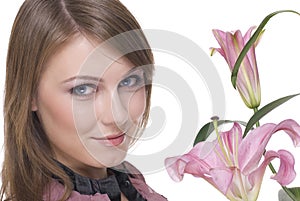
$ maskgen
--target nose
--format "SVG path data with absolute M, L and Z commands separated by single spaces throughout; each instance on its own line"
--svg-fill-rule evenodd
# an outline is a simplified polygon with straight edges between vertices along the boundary
M 106 92 L 99 97 L 99 100 L 96 100 L 95 109 L 97 114 L 96 115 L 98 119 L 98 122 L 105 126 L 109 126 L 111 125 L 120 127 L 118 126 L 124 125 L 128 118 L 128 115 L 127 106 L 125 102 L 124 104 L 120 98 L 118 93 L 111 91 L 113 92 Z

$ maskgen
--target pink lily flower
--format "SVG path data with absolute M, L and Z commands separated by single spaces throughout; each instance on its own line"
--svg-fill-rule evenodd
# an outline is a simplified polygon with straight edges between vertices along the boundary
M 257 200 L 263 177 L 267 165 L 275 158 L 279 158 L 280 162 L 280 166 L 276 174 L 270 178 L 275 180 L 281 185 L 285 186 L 292 182 L 296 175 L 294 168 L 294 158 L 292 154 L 286 150 L 272 151 L 265 151 L 266 146 L 272 135 L 278 131 L 285 131 L 293 141 L 295 146 L 300 146 L 300 126 L 293 120 L 285 120 L 276 125 L 271 123 L 260 126 L 253 130 L 244 138 L 242 138 L 242 129 L 238 123 L 234 123 L 232 129 L 226 132 L 221 132 L 217 139 L 211 142 L 206 141 L 200 142 L 187 153 L 181 156 L 166 158 L 165 165 L 170 176 L 175 181 L 181 181 L 185 173 L 191 174 L 196 177 L 200 177 L 204 179 L 216 188 L 227 197 L 230 201 L 253 201 Z M 264 157 L 262 161 L 263 154 Z
M 242 62 L 238 74 L 237 83 L 236 85 L 240 95 L 247 107 L 252 108 L 250 109 L 256 108 L 260 105 L 261 97 L 261 92 L 259 78 L 255 53 L 255 48 L 258 43 L 258 40 L 249 50 Z M 221 48 L 212 48 L 212 54 L 216 51 L 220 53 L 224 58 L 228 64 L 231 71 L 232 72 L 235 63 L 241 51 L 250 38 L 252 30 L 256 27 L 251 27 L 243 37 L 240 30 L 235 31 L 234 33 L 228 32 L 224 32 L 220 30 L 214 29 L 213 33 Z

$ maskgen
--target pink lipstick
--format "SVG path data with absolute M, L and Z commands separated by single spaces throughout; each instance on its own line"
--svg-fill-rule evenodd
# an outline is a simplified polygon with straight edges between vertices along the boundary
M 98 141 L 100 143 L 105 145 L 106 146 L 117 146 L 121 144 L 124 140 L 125 138 L 125 134 L 123 133 L 121 134 L 115 135 L 111 135 L 106 137 L 100 138 L 92 138 Z

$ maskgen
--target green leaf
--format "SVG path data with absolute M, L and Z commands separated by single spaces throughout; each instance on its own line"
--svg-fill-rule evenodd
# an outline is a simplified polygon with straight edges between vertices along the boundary
M 266 105 L 256 112 L 249 120 L 246 126 L 243 137 L 245 137 L 249 131 L 254 125 L 257 122 L 264 116 L 277 107 L 294 97 L 300 95 L 300 93 L 292 95 L 291 95 L 284 97 L 278 99 Z
M 209 122 L 203 126 L 199 131 L 194 141 L 193 147 L 194 146 L 199 142 L 204 141 L 210 136 L 210 134 L 214 131 L 214 127 L 213 122 Z M 218 126 L 226 123 L 230 123 L 237 122 L 241 124 L 242 125 L 246 126 L 247 123 L 242 121 L 225 120 L 219 120 L 218 122 Z
M 297 201 L 300 201 L 300 187 L 294 187 L 292 188 L 288 188 L 290 191 L 295 197 Z
M 282 190 L 278 191 L 281 192 L 285 192 L 285 193 L 291 200 L 296 201 L 300 201 L 300 187 L 296 187 L 288 188 L 284 186 L 282 186 Z
M 300 15 L 300 13 L 297 12 L 292 10 L 281 10 L 272 13 L 265 17 L 258 27 L 257 29 L 246 44 L 239 55 L 233 69 L 231 76 L 231 81 L 234 88 L 236 88 L 236 83 L 238 71 L 243 60 L 250 48 L 256 41 L 260 34 L 263 30 L 264 27 L 270 19 L 271 18 L 279 13 L 288 12 L 294 13 Z

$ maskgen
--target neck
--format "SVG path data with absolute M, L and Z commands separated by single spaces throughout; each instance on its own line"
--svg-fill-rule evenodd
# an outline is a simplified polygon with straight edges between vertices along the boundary
M 58 157 L 57 161 L 73 171 L 74 172 L 82 176 L 87 177 L 93 179 L 102 179 L 107 177 L 108 176 L 107 169 L 106 167 L 97 167 L 96 165 L 100 166 L 97 164 L 94 166 L 89 165 L 76 161 L 64 160 L 60 160 Z
M 74 170 L 71 166 L 70 169 L 71 169 L 78 174 L 89 178 L 96 179 L 102 179 L 107 177 L 108 176 L 107 172 L 107 168 L 100 168 L 84 165 L 75 169 L 74 167 Z

